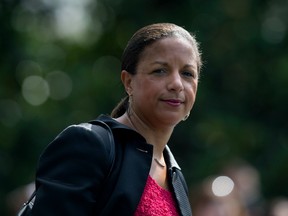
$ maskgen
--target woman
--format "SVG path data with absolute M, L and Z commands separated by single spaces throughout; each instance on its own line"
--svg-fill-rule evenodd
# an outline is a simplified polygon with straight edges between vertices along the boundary
M 187 192 L 187 186 L 179 167 L 167 145 L 174 128 L 181 121 L 187 119 L 195 101 L 201 64 L 201 59 L 196 40 L 184 29 L 174 24 L 166 23 L 160 23 L 147 26 L 137 31 L 132 37 L 123 53 L 121 79 L 125 88 L 127 95 L 112 112 L 111 117 L 102 115 L 97 119 L 106 123 L 112 130 L 115 143 L 115 151 L 113 167 L 109 178 L 105 178 L 111 165 L 108 160 L 109 146 L 103 137 L 91 130 L 87 125 L 76 125 L 68 127 L 50 144 L 41 156 L 36 176 L 36 184 L 37 192 L 32 215 L 51 216 L 65 215 L 69 216 L 116 215 L 191 215 Z

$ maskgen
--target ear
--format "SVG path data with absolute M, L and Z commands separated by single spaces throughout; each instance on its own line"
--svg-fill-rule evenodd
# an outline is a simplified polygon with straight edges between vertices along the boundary
M 131 74 L 125 70 L 122 70 L 121 75 L 121 79 L 126 91 L 128 95 L 131 95 L 132 93 L 132 87 L 131 82 L 132 84 L 132 78 L 133 78 Z

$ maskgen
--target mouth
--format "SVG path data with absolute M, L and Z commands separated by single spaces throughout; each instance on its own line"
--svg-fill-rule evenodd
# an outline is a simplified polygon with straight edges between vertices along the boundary
M 177 99 L 166 99 L 162 100 L 162 101 L 172 106 L 180 106 L 183 102 L 184 104 L 184 101 Z

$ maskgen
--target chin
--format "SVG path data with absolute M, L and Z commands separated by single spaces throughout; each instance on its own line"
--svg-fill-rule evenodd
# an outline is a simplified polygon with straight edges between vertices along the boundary
M 176 126 L 179 122 L 181 122 L 182 119 L 178 116 L 177 117 L 175 116 L 170 116 L 172 115 L 168 116 L 168 114 L 166 117 L 162 117 L 161 123 L 162 122 L 170 126 L 174 126 L 172 127 Z

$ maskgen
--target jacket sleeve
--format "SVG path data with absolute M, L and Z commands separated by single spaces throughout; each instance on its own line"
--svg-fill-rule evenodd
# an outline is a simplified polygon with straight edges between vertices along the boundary
M 108 173 L 109 167 L 109 145 L 105 144 L 104 140 L 94 131 L 90 129 L 89 124 L 84 125 L 74 125 L 67 128 L 52 141 L 44 151 L 40 158 L 38 168 L 36 174 L 36 186 L 37 190 L 35 202 L 32 211 L 32 216 L 80 216 L 89 216 L 96 215 L 101 205 L 101 195 L 105 178 Z

